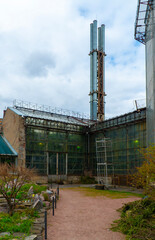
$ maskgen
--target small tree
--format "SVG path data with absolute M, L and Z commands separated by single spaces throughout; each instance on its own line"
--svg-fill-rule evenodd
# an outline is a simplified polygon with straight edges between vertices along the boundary
M 34 169 L 30 169 L 25 167 L 18 166 L 17 168 L 16 166 L 12 164 L 4 163 L 5 164 L 0 164 L 0 192 L 6 200 L 7 201 L 8 209 L 8 213 L 13 216 L 14 210 L 19 201 L 19 199 L 17 199 L 17 195 L 19 192 L 22 186 L 27 183 L 30 182 L 35 175 L 35 173 Z
M 149 146 L 148 148 L 144 148 L 140 150 L 140 152 L 142 155 L 144 159 L 144 161 L 141 167 L 138 167 L 137 170 L 136 174 L 133 175 L 133 186 L 138 187 L 136 188 L 140 187 L 144 189 L 145 194 L 152 195 L 150 196 L 155 197 L 155 146 Z

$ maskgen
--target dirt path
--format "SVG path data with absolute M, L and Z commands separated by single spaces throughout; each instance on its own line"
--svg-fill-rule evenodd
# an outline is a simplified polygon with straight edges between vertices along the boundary
M 119 218 L 119 213 L 115 210 L 122 206 L 122 203 L 126 203 L 130 201 L 133 201 L 137 199 L 136 197 L 121 199 L 113 199 L 101 197 L 86 197 L 80 192 L 67 189 L 60 189 L 60 200 L 58 201 L 57 208 L 55 212 L 55 216 L 52 216 L 52 210 L 48 216 L 48 240 L 123 240 L 126 238 L 123 234 L 110 231 L 111 224 L 114 220 Z

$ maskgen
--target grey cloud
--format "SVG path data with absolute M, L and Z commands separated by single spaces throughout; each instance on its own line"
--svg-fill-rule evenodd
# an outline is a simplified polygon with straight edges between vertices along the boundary
M 33 52 L 27 59 L 24 65 L 24 70 L 25 68 L 26 74 L 30 77 L 38 77 L 47 76 L 49 67 L 50 68 L 55 68 L 56 63 L 54 58 L 52 54 L 48 52 Z

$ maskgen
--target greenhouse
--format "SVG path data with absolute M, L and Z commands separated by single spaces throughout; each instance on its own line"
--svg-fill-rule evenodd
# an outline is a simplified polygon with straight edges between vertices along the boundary
M 40 175 L 56 178 L 66 179 L 70 176 L 79 176 L 86 175 L 97 176 L 97 163 L 96 140 L 99 139 L 109 139 L 111 143 L 111 148 L 104 147 L 104 152 L 106 151 L 108 170 L 108 176 L 116 178 L 120 175 L 119 179 L 124 179 L 135 171 L 137 167 L 141 165 L 143 160 L 139 151 L 141 148 L 146 147 L 146 110 L 145 108 L 124 115 L 100 122 L 90 120 L 73 116 L 64 115 L 35 109 L 16 106 L 12 108 L 8 108 L 5 114 L 3 122 L 3 132 L 18 154 L 18 164 L 25 164 L 27 167 L 36 168 Z M 18 128 L 18 137 L 14 134 Z

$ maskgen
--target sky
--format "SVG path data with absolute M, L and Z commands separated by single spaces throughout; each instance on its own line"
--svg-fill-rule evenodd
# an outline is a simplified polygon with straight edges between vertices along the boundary
M 145 47 L 134 39 L 134 25 L 136 16 L 137 0 L 124 1 L 124 0 L 56 0 L 0 0 L 0 117 L 3 117 L 3 111 L 8 107 L 13 106 L 13 99 L 66 109 L 89 114 L 90 71 L 90 61 L 89 57 L 90 47 L 90 24 L 95 18 L 98 22 L 98 28 L 101 24 L 105 24 L 106 29 L 105 34 L 105 50 L 107 55 L 105 59 L 105 84 L 106 100 L 105 109 L 106 119 L 117 116 L 135 110 L 134 100 L 138 100 L 139 106 L 143 106 L 145 97 Z

